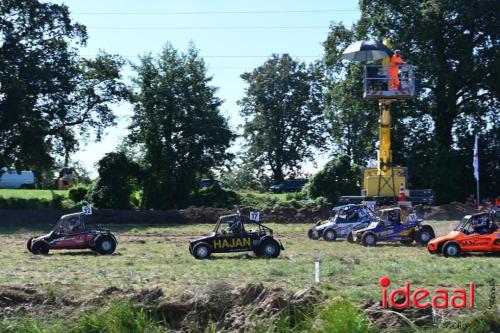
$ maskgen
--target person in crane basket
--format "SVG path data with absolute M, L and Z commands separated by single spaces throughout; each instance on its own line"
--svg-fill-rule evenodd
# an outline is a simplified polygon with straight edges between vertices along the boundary
M 390 60 L 389 81 L 389 86 L 390 90 L 399 90 L 400 86 L 399 71 L 399 65 L 405 64 L 401 56 L 400 51 L 401 50 L 395 50 L 395 53 L 391 56 Z

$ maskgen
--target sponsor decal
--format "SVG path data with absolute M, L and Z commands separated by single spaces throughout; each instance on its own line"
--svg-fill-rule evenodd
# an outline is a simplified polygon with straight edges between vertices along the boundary
M 238 238 L 218 239 L 214 239 L 213 242 L 213 248 L 216 249 L 234 248 L 245 247 L 250 247 L 251 245 L 251 239 L 248 237 L 244 238 Z
M 395 309 L 401 309 L 413 307 L 416 308 L 426 308 L 430 307 L 439 309 L 448 308 L 461 309 L 466 307 L 473 309 L 475 305 L 475 286 L 474 282 L 470 282 L 468 288 L 458 288 L 450 291 L 445 289 L 438 288 L 432 292 L 423 288 L 412 290 L 410 282 L 406 282 L 404 288 L 394 289 L 389 293 L 387 288 L 391 285 L 391 281 L 388 277 L 384 276 L 379 279 L 379 283 L 382 288 L 382 307 L 385 308 L 391 307 Z M 404 299 L 404 303 L 397 302 L 401 297 Z

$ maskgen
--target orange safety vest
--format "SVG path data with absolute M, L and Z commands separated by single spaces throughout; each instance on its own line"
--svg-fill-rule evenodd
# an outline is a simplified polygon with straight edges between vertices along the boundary
M 399 77 L 399 65 L 404 63 L 403 59 L 399 56 L 395 54 L 391 56 L 390 63 L 391 64 L 389 73 L 390 81 L 390 85 L 389 83 L 390 88 L 395 89 L 399 89 L 400 84 Z

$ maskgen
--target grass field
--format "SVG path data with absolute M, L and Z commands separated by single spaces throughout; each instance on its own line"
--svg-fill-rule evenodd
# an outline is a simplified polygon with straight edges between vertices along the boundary
M 197 261 L 188 253 L 188 240 L 210 232 L 211 225 L 172 226 L 156 227 L 111 226 L 119 241 L 116 253 L 110 256 L 99 256 L 89 251 L 53 251 L 47 256 L 35 256 L 26 251 L 25 242 L 29 236 L 42 233 L 48 230 L 35 230 L 10 232 L 0 229 L 0 286 L 21 286 L 28 285 L 77 298 L 111 287 L 140 289 L 152 286 L 161 286 L 169 297 L 177 297 L 187 291 L 194 290 L 215 281 L 239 286 L 260 282 L 269 287 L 282 287 L 294 291 L 313 285 L 314 260 L 321 259 L 321 282 L 317 287 L 331 297 L 344 296 L 357 304 L 367 299 L 379 300 L 381 292 L 378 282 L 379 276 L 386 275 L 391 278 L 394 288 L 403 286 L 406 280 L 417 288 L 429 289 L 466 287 L 471 280 L 477 284 L 476 309 L 484 309 L 490 297 L 489 280 L 499 278 L 499 258 L 491 255 L 474 255 L 453 259 L 429 255 L 425 247 L 416 246 L 405 246 L 398 243 L 381 244 L 373 248 L 367 248 L 341 240 L 331 243 L 309 240 L 305 234 L 310 225 L 297 225 L 269 224 L 275 231 L 276 237 L 282 241 L 285 249 L 279 259 L 257 259 L 251 254 L 220 254 L 209 260 Z M 454 222 L 435 222 L 434 226 L 439 234 L 447 233 L 453 226 Z
M 24 189 L 0 189 L 0 197 L 6 198 L 6 199 L 10 198 L 27 199 L 42 199 L 51 200 L 55 194 L 56 195 L 67 197 L 68 190 L 44 190 L 34 189 L 30 190 Z

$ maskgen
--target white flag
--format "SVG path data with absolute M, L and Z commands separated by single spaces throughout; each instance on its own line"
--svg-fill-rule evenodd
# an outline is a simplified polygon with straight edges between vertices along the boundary
M 474 146 L 473 162 L 474 172 L 474 176 L 476 180 L 479 180 L 479 160 L 478 141 L 478 137 L 476 134 Z

